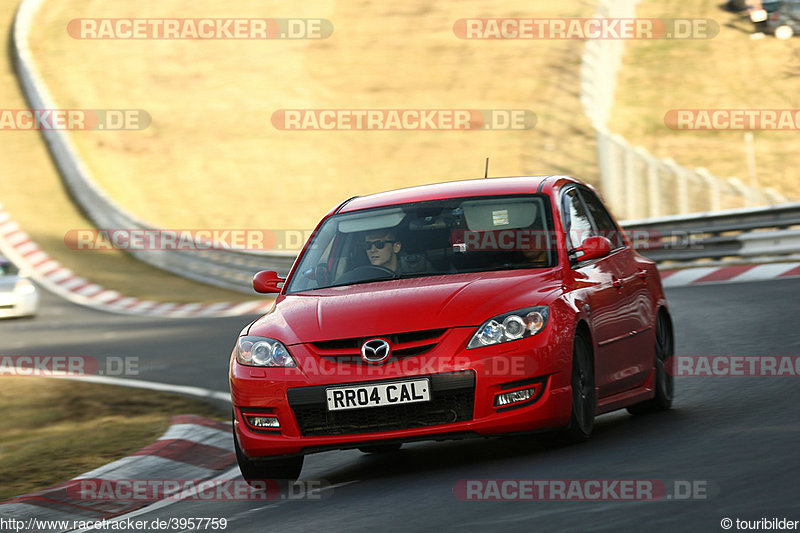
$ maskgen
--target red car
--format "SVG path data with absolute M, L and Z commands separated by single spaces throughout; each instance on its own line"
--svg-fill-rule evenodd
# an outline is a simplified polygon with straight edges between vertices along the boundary
M 559 176 L 480 179 L 415 187 L 345 200 L 323 218 L 284 280 L 273 271 L 258 272 L 253 281 L 256 292 L 279 294 L 271 311 L 242 330 L 230 360 L 230 383 L 234 413 L 234 441 L 244 479 L 297 479 L 306 454 L 329 450 L 354 448 L 373 453 L 397 450 L 405 442 L 545 431 L 565 442 L 584 441 L 591 435 L 596 415 L 623 408 L 635 413 L 671 407 L 674 381 L 664 368 L 673 348 L 671 321 L 656 265 L 636 252 L 593 190 L 576 179 Z

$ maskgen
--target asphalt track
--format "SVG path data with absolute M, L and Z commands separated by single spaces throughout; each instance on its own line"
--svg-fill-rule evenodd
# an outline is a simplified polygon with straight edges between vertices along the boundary
M 320 499 L 227 502 L 181 501 L 143 514 L 137 519 L 207 517 L 227 517 L 229 532 L 378 530 L 409 531 L 723 531 L 720 520 L 800 519 L 798 443 L 800 439 L 800 377 L 687 377 L 677 379 L 674 410 L 636 418 L 622 411 L 599 417 L 592 440 L 584 444 L 547 450 L 529 438 L 411 444 L 398 453 L 372 457 L 356 451 L 323 453 L 307 457 L 301 480 L 324 480 L 334 486 Z M 226 391 L 226 366 L 233 340 L 249 317 L 189 320 L 172 320 L 110 315 L 82 308 L 44 294 L 42 314 L 34 320 L 0 320 L 0 354 L 138 356 L 140 379 Z M 743 283 L 712 284 L 667 289 L 676 331 L 676 352 L 681 355 L 800 355 L 800 278 Z M 672 480 L 691 480 L 708 488 L 706 499 L 643 501 L 461 501 L 452 490 L 461 479 L 550 479 L 554 480 L 621 479 L 659 480 L 671 486 Z

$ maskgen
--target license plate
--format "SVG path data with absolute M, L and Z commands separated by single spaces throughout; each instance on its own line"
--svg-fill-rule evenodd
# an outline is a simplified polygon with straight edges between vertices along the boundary
M 326 389 L 327 405 L 329 411 L 374 407 L 430 401 L 431 397 L 429 379 L 423 379 L 384 383 L 372 385 L 364 385 L 330 388 Z

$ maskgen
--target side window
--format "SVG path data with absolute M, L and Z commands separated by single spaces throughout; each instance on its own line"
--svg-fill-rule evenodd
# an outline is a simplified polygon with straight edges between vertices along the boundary
M 604 206 L 597 196 L 591 191 L 587 189 L 581 188 L 580 193 L 589 212 L 594 222 L 599 235 L 607 237 L 611 243 L 612 250 L 620 248 L 624 246 L 624 241 L 622 237 L 621 232 Z
M 567 234 L 568 244 L 568 248 L 574 248 L 580 246 L 585 238 L 592 235 L 593 229 L 590 218 L 578 194 L 577 189 L 571 188 L 566 192 L 562 198 L 562 213 L 564 225 Z

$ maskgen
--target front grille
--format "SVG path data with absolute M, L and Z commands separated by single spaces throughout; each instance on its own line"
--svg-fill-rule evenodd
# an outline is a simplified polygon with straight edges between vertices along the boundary
M 333 362 L 356 364 L 366 364 L 361 357 L 361 347 L 365 341 L 375 338 L 385 338 L 391 343 L 392 358 L 400 358 L 421 355 L 433 349 L 441 339 L 447 329 L 435 329 L 382 335 L 321 341 L 309 343 L 309 347 L 316 355 Z
M 328 411 L 325 391 L 328 386 L 296 388 L 288 391 L 289 404 L 293 410 L 302 436 L 341 435 L 408 429 L 446 424 L 471 420 L 473 416 L 475 385 L 475 374 L 471 371 L 462 372 L 413 377 L 430 377 L 431 383 L 432 401 L 388 406 L 362 408 L 340 411 Z

